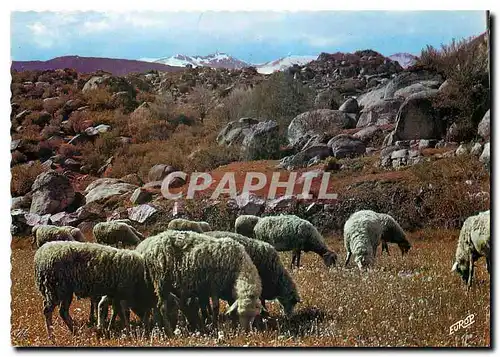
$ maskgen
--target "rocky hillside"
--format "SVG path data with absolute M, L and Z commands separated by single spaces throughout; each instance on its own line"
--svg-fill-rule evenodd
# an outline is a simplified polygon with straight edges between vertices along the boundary
M 67 56 L 57 57 L 47 61 L 12 61 L 11 70 L 16 71 L 43 71 L 70 68 L 75 70 L 80 73 L 91 73 L 99 70 L 106 71 L 114 75 L 125 75 L 131 73 L 140 73 L 152 70 L 163 71 L 178 71 L 179 68 L 161 63 L 150 63 L 142 61 L 119 59 L 96 57 Z
M 456 228 L 472 213 L 489 207 L 489 140 L 490 134 L 488 81 L 484 79 L 483 42 L 479 41 L 472 52 L 467 46 L 456 46 L 456 56 L 427 50 L 422 57 L 424 61 L 406 69 L 371 49 L 349 53 L 321 54 L 316 60 L 270 75 L 259 74 L 253 67 L 234 70 L 197 67 L 175 72 L 154 71 L 118 76 L 108 72 L 85 73 L 67 69 L 12 72 L 11 154 L 13 235 L 24 235 L 36 223 L 49 223 L 79 226 L 86 233 L 98 221 L 127 217 L 149 233 L 161 230 L 172 217 L 181 216 L 206 220 L 218 227 L 229 229 L 230 218 L 241 213 L 260 214 L 288 212 L 306 217 L 325 230 L 340 230 L 347 216 L 359 208 L 369 208 L 392 213 L 406 228 Z M 292 172 L 330 172 L 330 184 L 338 194 L 337 201 L 303 200 L 296 196 L 301 191 L 268 200 L 264 188 L 247 197 L 242 195 L 243 173 L 256 170 L 270 177 L 278 170 L 285 178 Z M 215 189 L 214 184 L 201 193 L 196 200 L 167 200 L 160 193 L 163 178 L 179 169 L 189 174 L 196 171 L 211 172 L 217 183 L 225 172 L 235 172 L 238 196 L 209 200 L 208 195 Z M 461 77 L 452 69 L 469 54 L 473 54 L 475 70 Z M 177 179 L 168 183 L 173 192 L 186 190 L 186 180 Z M 319 182 L 312 183 L 313 196 L 317 197 Z M 457 101 L 456 92 L 463 93 Z

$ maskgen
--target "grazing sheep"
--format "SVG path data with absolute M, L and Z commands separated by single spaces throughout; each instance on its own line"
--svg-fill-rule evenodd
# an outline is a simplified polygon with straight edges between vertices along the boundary
M 350 216 L 344 225 L 344 242 L 347 253 L 345 265 L 347 266 L 352 254 L 354 254 L 356 263 L 360 269 L 364 269 L 374 264 L 376 249 L 381 241 L 398 243 L 403 255 L 411 248 L 411 244 L 406 240 L 404 232 L 396 221 L 390 215 L 378 213 L 371 210 L 362 210 L 356 212 Z
M 207 232 L 212 231 L 212 229 L 209 223 L 204 221 L 200 221 L 202 222 L 199 222 L 200 227 L 202 228 L 203 232 Z
M 75 241 L 84 242 L 85 239 L 80 229 L 74 227 L 68 226 L 41 225 L 40 225 L 37 225 L 32 228 L 33 241 L 32 239 L 32 246 L 40 247 L 44 244 L 51 241 Z
M 280 215 L 278 216 L 271 216 L 260 218 L 254 228 L 254 234 L 256 239 L 270 243 L 277 251 L 293 251 L 291 266 L 293 268 L 295 261 L 298 268 L 300 265 L 300 259 L 301 251 L 307 252 L 312 251 L 321 256 L 326 266 L 335 265 L 337 257 L 336 253 L 329 249 L 325 243 L 321 235 L 311 223 L 294 215 Z
M 132 250 L 120 249 L 93 243 L 67 242 L 49 242 L 37 250 L 34 259 L 36 285 L 43 297 L 44 303 L 43 313 L 45 317 L 47 331 L 49 339 L 53 339 L 52 313 L 56 306 L 60 305 L 59 313 L 67 327 L 74 333 L 72 317 L 68 313 L 74 294 L 78 297 L 83 298 L 107 295 L 113 301 L 125 300 L 128 305 L 144 322 L 154 302 L 154 295 L 152 289 L 149 289 L 145 281 L 144 260 L 140 254 Z M 125 318 L 124 323 L 128 329 L 128 322 Z M 124 310 L 122 316 L 126 316 Z
M 178 218 L 170 221 L 167 227 L 169 230 L 186 231 L 193 231 L 198 233 L 202 233 L 205 231 L 204 230 L 201 223 L 199 222 L 189 220 L 180 218 Z
M 219 296 L 231 296 L 234 302 L 230 307 L 227 312 L 237 311 L 242 326 L 248 330 L 254 318 L 260 311 L 261 282 L 257 269 L 246 252 L 243 246 L 231 239 L 224 238 L 218 239 L 194 232 L 168 230 L 155 236 L 150 237 L 137 246 L 136 251 L 143 255 L 145 262 L 148 280 L 155 290 L 164 324 L 171 331 L 169 319 L 169 300 L 171 293 L 180 298 L 180 306 L 186 306 L 188 299 L 199 298 L 205 301 L 205 297 L 211 296 L 213 303 L 213 321 L 217 326 L 219 310 Z
M 133 227 L 122 221 L 110 221 L 108 222 L 101 222 L 95 225 L 93 229 L 93 233 L 97 243 L 108 245 L 116 245 L 120 243 L 127 246 L 135 246 L 144 240 L 144 236 Z
M 452 271 L 456 271 L 462 278 L 469 288 L 471 288 L 474 271 L 474 264 L 481 256 L 485 256 L 486 260 L 488 274 L 491 270 L 490 249 L 490 212 L 489 210 L 467 218 L 464 223 L 460 232 L 456 253 L 455 262 L 452 267 Z
M 393 217 L 387 214 L 383 213 L 378 213 L 383 226 L 383 232 L 381 237 L 382 249 L 382 254 L 385 250 L 389 255 L 388 243 L 396 243 L 399 247 L 403 256 L 411 249 L 411 245 L 407 239 L 403 230 L 397 222 Z
M 252 215 L 240 215 L 235 221 L 235 232 L 242 235 L 253 238 L 254 236 L 254 231 L 253 231 L 255 226 L 259 220 L 259 217 Z
M 278 253 L 274 247 L 268 243 L 250 238 L 237 233 L 220 231 L 213 231 L 205 234 L 217 238 L 230 238 L 243 245 L 247 253 L 250 257 L 258 270 L 262 283 L 262 294 L 260 298 L 263 307 L 265 310 L 265 300 L 271 300 L 278 299 L 283 308 L 286 315 L 291 315 L 295 306 L 300 300 L 296 285 L 288 272 L 284 267 L 279 257 Z

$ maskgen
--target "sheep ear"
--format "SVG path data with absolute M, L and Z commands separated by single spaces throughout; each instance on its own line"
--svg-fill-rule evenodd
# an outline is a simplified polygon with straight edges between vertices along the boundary
M 458 266 L 458 262 L 455 262 L 453 265 L 451 270 L 452 272 L 457 271 Z
M 238 304 L 238 303 L 236 300 L 229 308 L 226 312 L 226 315 L 228 315 L 232 313 L 236 308 L 237 310 Z

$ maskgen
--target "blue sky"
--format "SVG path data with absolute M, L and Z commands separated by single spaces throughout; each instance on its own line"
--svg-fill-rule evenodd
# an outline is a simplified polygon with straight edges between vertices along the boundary
M 166 57 L 179 53 L 190 55 L 205 55 L 216 51 L 228 53 L 243 60 L 254 63 L 261 63 L 291 54 L 298 55 L 316 55 L 322 52 L 352 52 L 356 50 L 372 48 L 388 56 L 399 51 L 419 54 L 421 48 L 428 44 L 436 46 L 449 41 L 480 34 L 485 30 L 485 14 L 481 11 L 332 11 L 328 12 L 154 12 L 102 13 L 96 12 L 13 12 L 11 16 L 11 56 L 13 60 L 46 60 L 57 56 L 72 55 L 136 59 L 143 57 Z

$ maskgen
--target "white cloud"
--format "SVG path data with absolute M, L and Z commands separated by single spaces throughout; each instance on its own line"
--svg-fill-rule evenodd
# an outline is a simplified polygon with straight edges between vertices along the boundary
M 87 33 L 105 31 L 111 28 L 111 24 L 106 20 L 101 20 L 97 21 L 85 21 L 82 26 L 83 26 L 82 31 L 85 33 Z
M 42 22 L 36 22 L 28 25 L 27 26 L 33 34 L 33 39 L 38 46 L 44 48 L 48 48 L 52 47 L 55 43 L 58 37 L 57 32 L 54 32 L 48 29 Z

